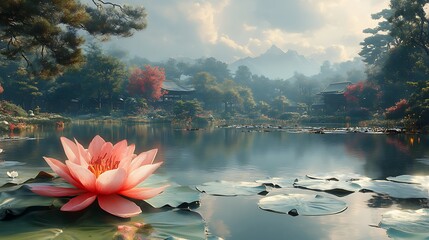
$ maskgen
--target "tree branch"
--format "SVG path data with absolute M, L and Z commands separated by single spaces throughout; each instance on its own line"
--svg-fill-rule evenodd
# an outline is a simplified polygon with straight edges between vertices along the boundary
M 118 4 L 111 2 L 100 0 L 92 0 L 92 1 L 98 8 L 102 8 L 102 5 L 109 5 L 113 7 L 117 7 L 121 9 L 122 10 L 123 10 L 122 6 Z

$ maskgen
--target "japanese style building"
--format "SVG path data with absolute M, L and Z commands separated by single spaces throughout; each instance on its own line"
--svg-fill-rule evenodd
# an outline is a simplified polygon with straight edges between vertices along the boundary
M 346 107 L 346 101 L 344 95 L 345 91 L 346 91 L 348 86 L 353 83 L 346 81 L 348 82 L 342 82 L 332 83 L 327 86 L 324 90 L 317 94 L 316 99 L 312 106 L 313 110 L 320 111 L 330 114 L 330 113 L 334 113 L 338 111 L 344 111 Z
M 161 100 L 164 101 L 171 101 L 184 100 L 191 99 L 195 91 L 195 88 L 191 86 L 187 86 L 181 85 L 176 82 L 168 80 L 164 80 L 162 87 L 162 91 L 163 90 L 167 91 L 167 94 L 163 95 Z

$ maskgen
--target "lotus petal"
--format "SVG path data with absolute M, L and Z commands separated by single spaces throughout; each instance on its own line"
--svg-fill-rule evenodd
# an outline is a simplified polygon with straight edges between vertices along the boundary
M 156 188 L 134 188 L 127 190 L 119 192 L 120 196 L 121 195 L 135 199 L 144 200 L 152 198 L 163 192 L 168 186 L 167 184 L 166 186 L 164 186 Z
M 61 162 L 57 160 L 52 158 L 44 157 L 45 160 L 51 168 L 58 176 L 62 178 L 69 183 L 78 188 L 83 188 L 82 184 L 80 182 L 76 181 L 74 177 L 71 174 L 69 169 L 66 165 Z
M 71 162 L 79 163 L 78 160 L 78 150 L 76 144 L 72 141 L 64 137 L 61 137 L 60 140 L 62 144 L 63 148 L 68 160 L 73 161 Z
M 43 196 L 56 197 L 75 196 L 84 193 L 85 191 L 81 189 L 71 188 L 60 187 L 52 186 L 31 186 L 31 190 L 35 193 Z
M 153 173 L 162 163 L 163 162 L 159 162 L 154 164 L 144 165 L 135 170 L 129 174 L 123 188 L 124 190 L 132 188 L 136 186 L 143 181 Z
M 70 161 L 66 161 L 66 164 L 69 169 L 71 174 L 74 178 L 74 179 L 78 179 L 80 182 L 84 187 L 86 189 L 91 192 L 95 192 L 96 190 L 96 178 L 94 174 L 89 170 L 88 169 L 81 166 Z
M 87 207 L 94 202 L 97 197 L 98 196 L 92 193 L 86 193 L 84 194 L 83 194 L 73 198 L 61 207 L 62 212 L 63 211 L 79 211 Z
M 107 195 L 115 193 L 121 190 L 126 179 L 127 175 L 126 171 L 121 168 L 117 168 L 119 169 L 110 170 L 103 173 L 96 179 L 96 189 L 98 194 Z
M 117 195 L 115 194 L 111 194 L 113 195 L 102 195 L 98 196 L 98 202 L 101 208 L 107 212 L 111 213 L 113 215 L 124 218 L 135 216 L 141 213 L 141 210 L 139 206 L 138 206 L 133 202 Z

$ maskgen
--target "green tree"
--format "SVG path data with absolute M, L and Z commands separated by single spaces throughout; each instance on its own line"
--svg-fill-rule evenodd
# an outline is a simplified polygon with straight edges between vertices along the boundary
M 410 97 L 408 104 L 408 108 L 406 112 L 410 118 L 414 121 L 415 126 L 421 128 L 421 127 L 429 125 L 429 81 L 425 81 L 427 82 L 412 83 L 416 90 Z
M 224 112 L 227 113 L 234 113 L 237 108 L 241 108 L 242 104 L 243 104 L 243 100 L 241 96 L 239 91 L 239 87 L 231 80 L 227 80 L 222 83 L 221 88 L 223 91 L 222 101 L 224 105 Z
M 256 103 L 253 97 L 253 93 L 250 88 L 246 87 L 239 87 L 238 90 L 238 92 L 243 102 L 243 104 L 242 102 L 244 112 L 249 114 L 250 113 L 254 111 L 256 107 Z
M 213 76 L 216 81 L 218 82 L 222 82 L 227 79 L 231 79 L 232 78 L 227 64 L 216 59 L 212 57 L 211 58 L 199 59 L 196 64 L 187 67 L 185 72 L 183 72 L 187 75 L 193 76 L 201 72 L 206 72 Z
M 33 75 L 40 76 L 45 78 L 58 76 L 69 67 L 81 65 L 85 62 L 82 47 L 85 41 L 82 35 L 87 34 L 101 36 L 105 39 L 112 35 L 127 37 L 132 35 L 135 30 L 140 30 L 146 28 L 146 14 L 143 7 L 122 6 L 114 3 L 97 0 L 92 1 L 95 6 L 81 4 L 79 0 L 1 0 L 0 5 L 0 45 L 0 53 L 9 60 L 25 61 L 27 72 Z
M 415 46 L 420 48 L 429 56 L 429 20 L 426 13 L 425 8 L 429 2 L 429 1 L 425 0 L 412 0 L 408 1 L 400 0 L 391 0 L 390 6 L 393 11 L 392 15 L 389 19 L 389 21 L 392 25 L 390 35 L 395 38 L 399 39 L 401 44 Z
M 272 114 L 277 116 L 285 112 L 285 109 L 288 105 L 289 107 L 289 102 L 287 98 L 285 98 L 287 97 L 282 95 L 277 97 L 273 100 L 271 105 L 274 112 L 274 114 Z
M 235 73 L 234 80 L 237 84 L 245 85 L 246 86 L 250 86 L 250 84 L 252 81 L 252 74 L 250 70 L 247 66 L 239 66 Z
M 179 100 L 174 103 L 173 107 L 173 111 L 177 118 L 184 119 L 191 119 L 195 117 L 202 112 L 202 107 L 200 102 L 196 100 L 191 100 L 187 101 Z
M 395 45 L 396 42 L 394 37 L 389 34 L 392 28 L 392 25 L 389 21 L 393 13 L 392 9 L 385 9 L 380 12 L 371 15 L 373 20 L 379 20 L 378 25 L 374 28 L 369 28 L 364 30 L 363 32 L 372 35 L 364 39 L 365 40 L 360 44 L 362 45 L 362 49 L 359 54 L 359 55 L 363 57 L 363 61 L 371 65 L 378 64 L 382 62 L 385 58 L 390 48 Z
M 109 104 L 108 110 L 112 110 L 114 101 L 118 99 L 122 89 L 122 85 L 128 74 L 125 68 L 125 65 L 115 58 L 106 55 L 102 53 L 100 48 L 96 46 L 92 46 L 89 50 L 87 57 L 88 61 L 82 70 L 82 77 L 84 80 L 81 85 L 83 98 L 92 98 L 96 100 L 98 106 L 97 107 L 100 111 L 103 107 L 103 102 L 107 101 Z

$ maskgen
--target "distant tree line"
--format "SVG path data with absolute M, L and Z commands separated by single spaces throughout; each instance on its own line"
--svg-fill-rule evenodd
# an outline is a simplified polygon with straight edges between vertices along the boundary
M 0 2 L 0 70 L 1 98 L 20 105 L 26 109 L 40 108 L 44 111 L 63 113 L 82 113 L 122 111 L 126 114 L 140 114 L 149 109 L 164 108 L 159 102 L 164 92 L 160 89 L 164 80 L 172 80 L 183 85 L 191 85 L 196 89 L 192 101 L 182 101 L 165 110 L 180 116 L 198 115 L 204 110 L 227 117 L 241 114 L 253 117 L 290 118 L 290 112 L 299 110 L 301 115 L 311 114 L 312 106 L 318 93 L 330 83 L 347 81 L 352 83 L 344 94 L 347 107 L 345 112 L 338 112 L 333 114 L 356 115 L 402 120 L 419 127 L 429 125 L 429 34 L 428 1 L 411 1 L 391 0 L 389 7 L 371 16 L 380 23 L 375 27 L 363 31 L 369 35 L 362 43 L 361 58 L 334 64 L 327 61 L 321 65 L 319 74 L 308 76 L 298 73 L 287 79 L 270 79 L 262 75 L 253 74 L 247 66 L 241 66 L 231 71 L 227 64 L 214 58 L 203 58 L 196 60 L 180 60 L 172 59 L 162 62 L 153 62 L 141 57 L 125 58 L 123 53 L 110 50 L 106 53 L 95 43 L 85 42 L 82 34 L 88 34 L 104 41 L 113 35 L 126 37 L 146 27 L 146 14 L 144 8 L 134 8 L 97 0 L 86 6 L 77 1 L 20 1 L 6 0 Z

